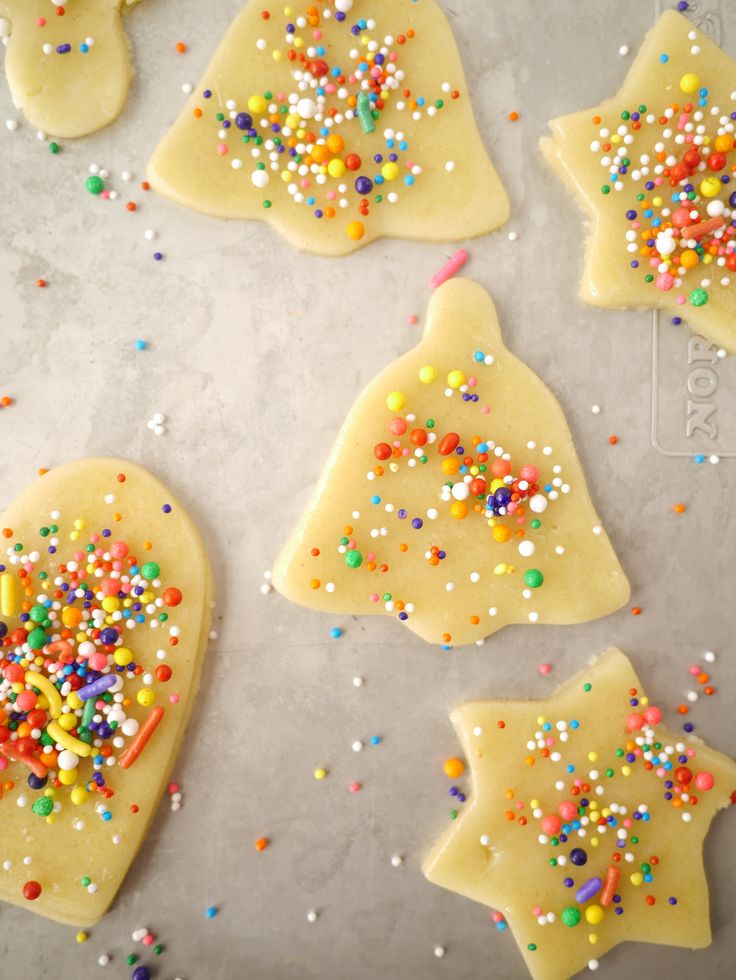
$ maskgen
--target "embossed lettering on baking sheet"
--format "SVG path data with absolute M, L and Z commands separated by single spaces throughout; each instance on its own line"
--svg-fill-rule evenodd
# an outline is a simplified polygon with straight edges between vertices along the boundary
M 715 368 L 719 360 L 717 346 L 711 343 L 701 336 L 696 335 L 690 338 L 688 345 L 688 359 L 689 371 L 687 379 L 687 390 L 688 394 L 687 407 L 686 436 L 691 439 L 696 433 L 703 433 L 713 440 L 718 436 L 717 409 L 714 398 L 718 389 L 719 379 Z

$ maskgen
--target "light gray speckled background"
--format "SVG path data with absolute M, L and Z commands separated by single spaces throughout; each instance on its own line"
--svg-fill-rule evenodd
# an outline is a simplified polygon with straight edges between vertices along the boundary
M 131 930 L 148 924 L 168 947 L 155 975 L 163 980 L 410 980 L 520 978 L 526 974 L 511 937 L 495 932 L 486 909 L 425 883 L 419 870 L 422 857 L 446 823 L 449 800 L 440 762 L 457 750 L 447 711 L 461 700 L 489 695 L 541 696 L 611 643 L 629 652 L 651 692 L 673 707 L 687 688 L 686 667 L 709 647 L 720 653 L 713 671 L 720 693 L 691 713 L 699 733 L 724 750 L 736 751 L 733 717 L 734 462 L 699 466 L 657 455 L 649 443 L 651 342 L 650 314 L 595 311 L 576 300 L 583 228 L 578 210 L 543 164 L 535 146 L 546 118 L 591 104 L 613 91 L 627 68 L 618 46 L 635 46 L 653 18 L 649 0 L 571 2 L 448 0 L 481 127 L 514 204 L 509 228 L 472 244 L 468 272 L 493 293 L 510 347 L 543 375 L 566 409 L 594 497 L 630 578 L 640 618 L 625 610 L 585 627 L 508 628 L 482 647 L 440 654 L 387 619 L 337 621 L 259 593 L 262 576 L 296 518 L 357 389 L 420 335 L 404 318 L 426 308 L 429 277 L 444 261 L 445 248 L 398 241 L 381 242 L 341 262 L 301 256 L 263 225 L 219 223 L 135 191 L 139 213 L 93 199 L 82 189 L 87 166 L 94 162 L 111 170 L 116 188 L 126 167 L 141 178 L 147 157 L 183 102 L 181 83 L 196 80 L 240 4 L 234 0 L 147 0 L 128 19 L 138 73 L 120 122 L 53 158 L 24 123 L 16 134 L 0 130 L 0 394 L 13 394 L 18 405 L 0 414 L 0 503 L 6 503 L 43 467 L 88 454 L 127 454 L 166 478 L 195 516 L 209 541 L 220 597 L 217 628 L 190 734 L 176 772 L 186 796 L 178 815 L 163 809 L 110 914 L 80 948 L 71 931 L 15 908 L 0 908 L 0 977 L 127 977 Z M 735 973 L 734 821 L 721 814 L 706 844 L 716 941 L 704 953 L 626 945 L 604 957 L 599 975 L 615 980 L 658 973 L 705 980 Z M 736 10 L 730 0 L 707 0 L 721 16 L 726 44 L 736 53 Z M 142 231 L 157 228 L 166 260 L 156 265 Z M 168 415 L 168 433 L 157 439 L 145 425 L 156 410 Z M 355 756 L 350 743 L 376 733 L 384 743 Z M 5 87 L 0 84 L 0 119 L 14 115 Z M 274 841 L 266 854 L 255 854 L 252 842 L 263 834 Z M 315 764 L 331 769 L 326 783 L 312 779 Z M 535 670 L 543 658 L 555 664 L 549 679 Z M 192 46 L 186 58 L 172 51 L 179 38 Z M 95 964 L 103 950 L 114 956 L 106 971 Z M 678 499 L 689 505 L 682 519 L 670 510 Z M 152 343 L 144 354 L 132 349 L 138 336 Z M 333 624 L 347 631 L 339 642 L 328 639 Z M 353 778 L 365 783 L 360 795 L 346 792 Z M 514 107 L 524 116 L 517 126 L 505 122 Z M 395 852 L 406 855 L 402 869 L 390 867 Z M 210 903 L 221 908 L 216 920 L 204 918 Z M 437 942 L 448 949 L 442 961 L 432 955 Z M 318 923 L 306 923 L 309 908 L 320 910 Z

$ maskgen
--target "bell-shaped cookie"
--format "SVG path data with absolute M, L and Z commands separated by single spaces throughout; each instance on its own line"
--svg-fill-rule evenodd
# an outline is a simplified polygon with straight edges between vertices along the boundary
M 268 220 L 297 248 L 323 255 L 342 255 L 382 236 L 447 242 L 485 234 L 507 221 L 509 202 L 478 132 L 459 54 L 447 19 L 435 0 L 334 0 L 305 8 L 265 8 L 261 0 L 251 0 L 235 19 L 192 96 L 149 162 L 148 177 L 154 189 L 184 206 L 218 217 Z
M 552 393 L 532 371 L 505 348 L 493 303 L 482 287 L 468 280 L 454 279 L 437 288 L 430 303 L 425 333 L 421 343 L 383 371 L 359 396 L 342 429 L 309 504 L 274 568 L 273 583 L 282 594 L 303 605 L 337 614 L 390 614 L 429 642 L 446 645 L 468 644 L 512 623 L 578 623 L 608 615 L 627 601 L 630 588 L 591 501 L 565 418 Z

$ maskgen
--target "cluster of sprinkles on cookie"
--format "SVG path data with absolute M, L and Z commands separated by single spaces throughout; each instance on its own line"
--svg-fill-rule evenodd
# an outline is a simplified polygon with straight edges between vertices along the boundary
M 15 802 L 50 824 L 68 807 L 91 808 L 100 820 L 110 822 L 115 818 L 115 784 L 134 765 L 165 716 L 165 708 L 159 703 L 174 672 L 168 655 L 180 642 L 181 629 L 175 624 L 176 609 L 183 601 L 181 589 L 164 583 L 159 563 L 145 554 L 156 550 L 153 541 L 129 542 L 116 536 L 111 527 L 92 529 L 86 519 L 51 511 L 33 544 L 17 540 L 12 528 L 3 528 L 4 553 L 0 565 L 0 771 L 7 770 L 12 760 L 27 770 L 23 786 L 6 779 L 0 787 L 0 798 L 15 791 Z M 135 658 L 135 632 L 154 629 L 162 635 L 155 668 L 147 668 Z M 42 884 L 32 880 L 24 884 L 23 896 L 31 902 L 41 896 Z M 97 892 L 97 884 L 86 874 L 81 881 L 90 894 Z M 107 494 L 105 504 L 115 505 L 115 493 Z M 180 696 L 172 692 L 167 701 L 176 705 Z M 80 830 L 85 822 L 75 817 L 72 824 Z M 161 512 L 169 514 L 173 507 L 164 502 Z M 121 472 L 116 479 L 122 484 L 127 477 Z M 123 515 L 111 513 L 113 524 Z
M 259 52 L 269 51 L 274 62 L 289 61 L 293 85 L 289 92 L 266 90 L 252 93 L 244 105 L 205 86 L 201 93 L 202 103 L 193 109 L 194 117 L 214 125 L 213 151 L 263 193 L 263 207 L 269 209 L 275 204 L 268 190 L 272 180 L 284 182 L 292 203 L 309 208 L 316 220 L 331 220 L 341 215 L 348 238 L 362 240 L 372 208 L 395 204 L 421 179 L 424 155 L 416 150 L 403 130 L 381 126 L 382 113 L 388 105 L 403 115 L 412 127 L 431 119 L 462 95 L 450 81 L 441 82 L 436 92 L 416 92 L 402 65 L 404 49 L 415 41 L 416 33 L 412 27 L 397 36 L 382 34 L 375 18 L 356 16 L 353 0 L 334 0 L 334 8 L 325 0 L 320 4 L 288 6 L 276 13 L 264 8 L 261 17 L 272 26 L 278 16 L 284 33 L 276 43 L 259 37 L 254 44 Z M 355 151 L 355 133 L 375 134 L 375 148 L 370 157 Z M 454 169 L 453 161 L 442 164 L 449 175 Z
M 736 92 L 731 93 L 729 106 L 714 105 L 708 86 L 717 80 L 700 77 L 698 33 L 690 30 L 690 62 L 680 76 L 678 97 L 663 105 L 620 105 L 618 118 L 592 116 L 596 134 L 589 147 L 607 174 L 600 193 L 623 192 L 616 206 L 624 209 L 628 225 L 625 248 L 631 254 L 630 268 L 661 292 L 676 290 L 677 304 L 707 305 L 713 277 L 722 286 L 729 286 L 736 267 L 736 156 L 735 148 Z M 666 51 L 659 54 L 659 64 L 667 65 L 670 57 Z

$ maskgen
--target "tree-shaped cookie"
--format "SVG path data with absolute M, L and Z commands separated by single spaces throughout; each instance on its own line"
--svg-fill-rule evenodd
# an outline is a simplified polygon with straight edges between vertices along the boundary
M 232 24 L 196 90 L 149 163 L 148 176 L 153 188 L 183 205 L 218 217 L 268 220 L 296 247 L 323 255 L 343 255 L 383 235 L 443 242 L 488 233 L 508 219 L 509 203 L 477 130 L 458 52 L 447 19 L 434 0 L 323 0 L 310 4 L 300 0 L 287 7 L 251 0 Z
M 451 716 L 471 770 L 472 794 L 457 820 L 433 849 L 422 869 L 430 881 L 492 907 L 504 915 L 534 980 L 567 980 L 620 942 L 635 941 L 698 948 L 710 944 L 708 887 L 703 864 L 703 841 L 717 810 L 729 806 L 736 783 L 736 763 L 691 736 L 680 736 L 661 727 L 662 711 L 649 702 L 627 657 L 612 648 L 545 701 L 478 701 L 460 706 Z
M 736 203 L 734 125 L 736 106 L 736 62 L 678 12 L 666 11 L 645 40 L 618 94 L 595 108 L 552 120 L 552 136 L 541 141 L 546 160 L 558 172 L 592 220 L 580 293 L 587 302 L 603 307 L 656 307 L 686 321 L 709 340 L 736 353 Z
M 425 334 L 420 344 L 381 373 L 358 398 L 343 427 L 305 513 L 275 566 L 272 582 L 281 593 L 300 604 L 334 613 L 383 614 L 395 617 L 424 639 L 437 644 L 467 644 L 512 623 L 577 623 L 601 617 L 619 608 L 628 598 L 630 588 L 593 508 L 564 414 L 542 381 L 504 347 L 494 307 L 486 291 L 469 280 L 455 279 L 437 289 L 430 304 Z
M 9 18 L 12 32 L 5 52 L 5 70 L 13 101 L 35 128 L 59 137 L 75 138 L 95 132 L 116 119 L 124 107 L 132 75 L 129 44 L 122 22 L 122 12 L 139 0 L 67 0 L 57 5 L 45 0 L 0 0 L 0 15 Z
M 182 739 L 196 692 L 211 618 L 212 578 L 202 542 L 189 516 L 155 477 L 127 461 L 89 458 L 57 468 L 28 487 L 0 519 L 0 797 L 3 872 L 0 876 L 0 898 L 62 922 L 86 927 L 97 921 L 111 903 L 152 821 Z

